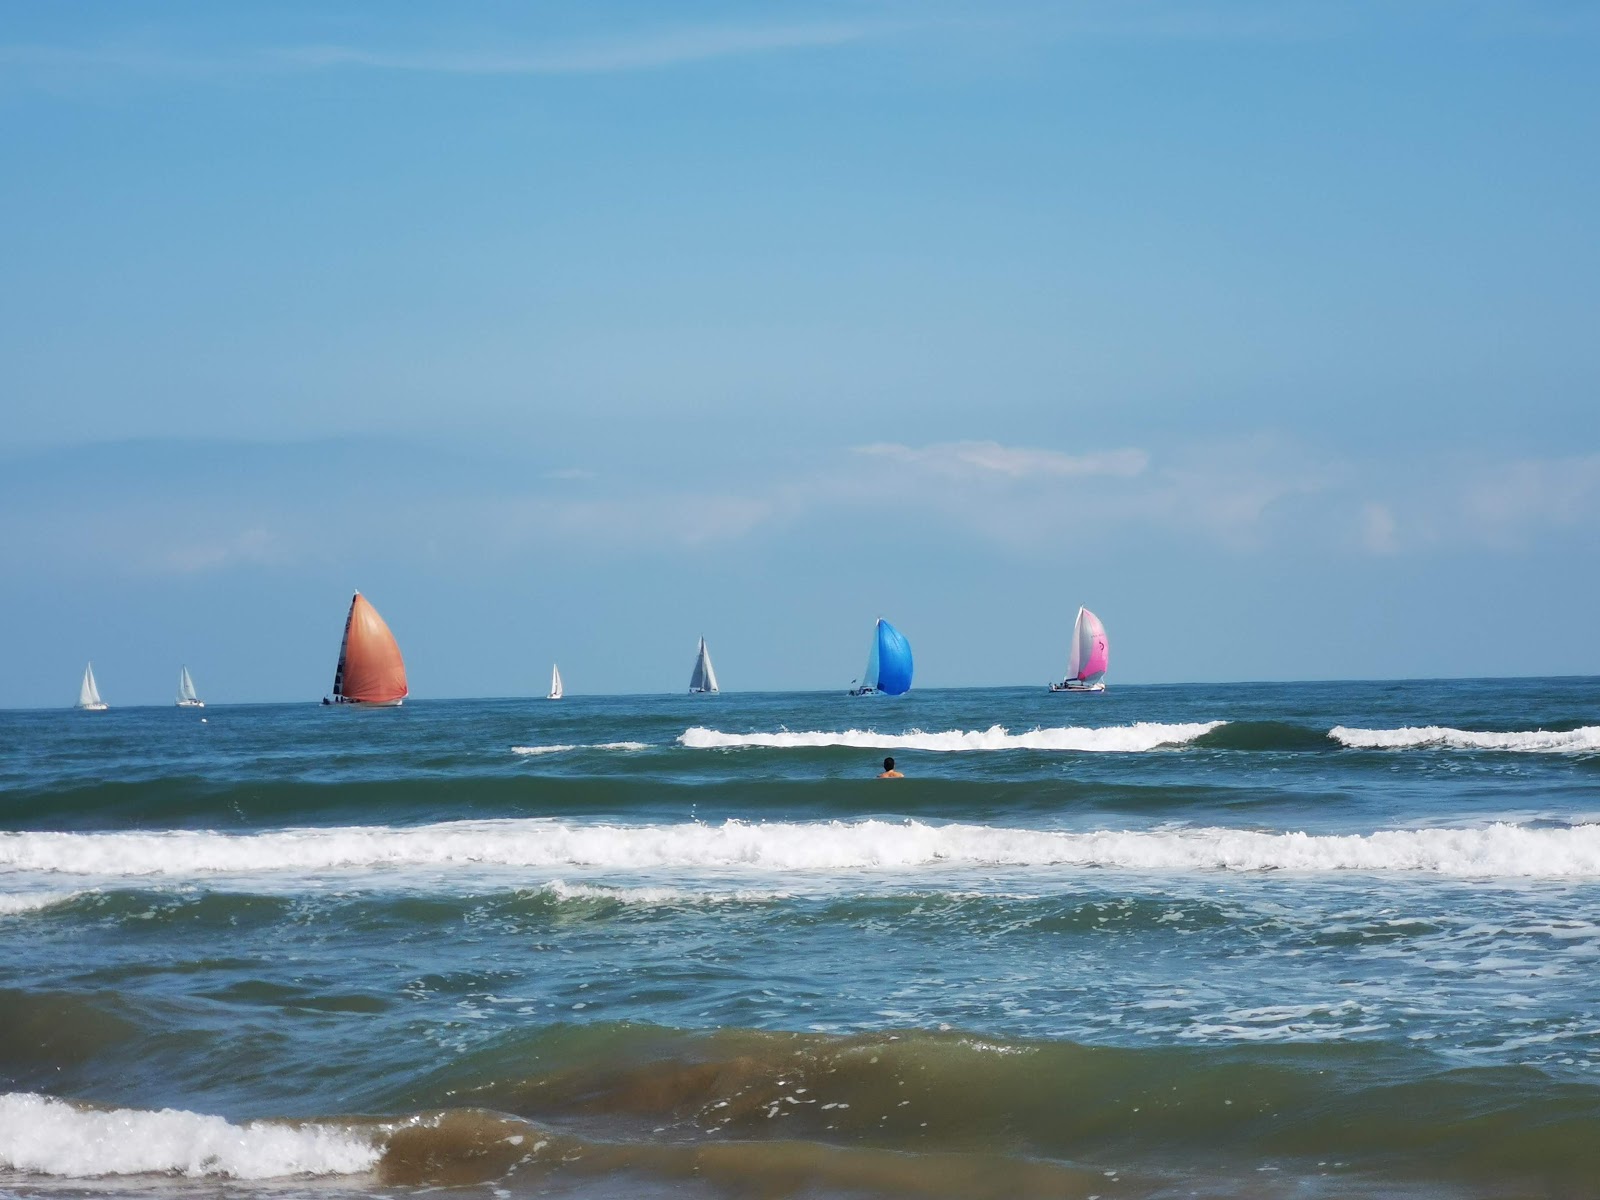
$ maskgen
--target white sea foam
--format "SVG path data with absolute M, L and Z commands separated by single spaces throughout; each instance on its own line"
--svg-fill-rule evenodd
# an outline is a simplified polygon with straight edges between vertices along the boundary
M 35 893 L 16 893 L 0 894 L 0 917 L 43 910 L 70 901 L 82 892 L 37 892 Z
M 612 887 L 566 882 L 558 879 L 551 881 L 538 890 L 560 901 L 581 900 L 605 900 L 624 905 L 645 907 L 671 905 L 761 904 L 793 898 L 790 891 L 742 889 L 712 892 L 689 888 L 665 886 Z
M 622 741 L 587 745 L 571 744 L 558 744 L 534 746 L 511 746 L 512 753 L 525 756 L 533 756 L 567 752 L 583 749 L 626 752 L 636 752 L 650 749 L 650 744 L 636 741 Z
M 702 869 L 790 873 L 994 866 L 1134 869 L 1159 872 L 1192 870 L 1413 871 L 1477 877 L 1513 876 L 1600 877 L 1600 825 L 1537 827 L 1498 823 L 1486 827 L 1380 831 L 1368 834 L 1322 835 L 1223 828 L 1079 832 L 882 820 L 648 825 L 577 824 L 543 819 L 450 822 L 411 828 L 365 827 L 292 829 L 247 835 L 200 831 L 100 833 L 0 832 L 0 870 L 109 877 L 314 872 L 342 869 L 506 867 L 630 871 Z
M 1491 750 L 1531 753 L 1573 753 L 1600 752 L 1600 726 L 1590 726 L 1568 731 L 1529 731 L 1509 732 L 1473 731 L 1437 726 L 1367 729 L 1339 726 L 1331 729 L 1328 736 L 1349 748 L 1378 749 L 1437 748 Z
M 308 1175 L 347 1175 L 371 1171 L 383 1151 L 371 1134 L 330 1125 L 252 1122 L 237 1125 L 217 1116 L 170 1109 L 158 1111 L 82 1108 L 61 1100 L 30 1093 L 0 1094 L 0 1167 L 24 1173 L 81 1178 L 114 1175 L 150 1174 L 261 1179 Z
M 1197 723 L 1167 724 L 1146 722 L 1110 727 L 1058 727 L 1013 733 L 998 724 L 986 730 L 929 732 L 917 731 L 893 734 L 857 729 L 834 731 L 728 733 L 701 727 L 688 728 L 678 739 L 681 744 L 693 749 L 840 747 L 863 749 L 902 749 L 947 752 L 1012 750 L 1139 752 L 1188 743 L 1225 723 L 1220 721 Z

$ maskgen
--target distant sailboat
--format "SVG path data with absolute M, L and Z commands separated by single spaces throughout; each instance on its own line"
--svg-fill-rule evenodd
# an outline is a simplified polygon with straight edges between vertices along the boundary
M 86 666 L 80 689 L 80 695 L 77 705 L 78 709 L 86 711 L 106 711 L 109 706 L 101 699 L 92 670 L 92 662 Z
M 377 611 L 360 593 L 356 591 L 351 601 L 333 686 L 333 703 L 391 707 L 400 705 L 409 692 L 401 651 L 391 631 Z
M 1109 644 L 1105 630 L 1099 618 L 1086 608 L 1080 606 L 1075 623 L 1066 675 L 1062 683 L 1050 685 L 1050 691 L 1105 692 L 1104 680 L 1109 660 Z
M 198 698 L 192 678 L 184 665 L 180 670 L 180 678 L 176 706 L 188 708 L 201 708 L 205 707 L 204 701 Z
M 699 642 L 698 652 L 688 690 L 692 694 L 702 693 L 707 694 L 719 692 L 718 683 L 705 640 L 702 635 Z
M 557 665 L 553 665 L 550 688 L 547 699 L 556 700 L 563 698 L 564 694 L 563 682 Z
M 906 638 L 886 620 L 879 618 L 876 624 L 869 655 L 868 665 L 858 685 L 850 690 L 850 695 L 866 695 L 878 693 L 897 696 L 906 692 L 911 688 L 913 669 L 912 651 Z

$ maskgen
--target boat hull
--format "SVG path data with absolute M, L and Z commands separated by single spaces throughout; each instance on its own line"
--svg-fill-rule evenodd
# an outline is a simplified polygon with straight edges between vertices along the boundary
M 390 700 L 372 701 L 353 700 L 341 698 L 333 701 L 331 707 L 360 708 L 397 708 L 403 704 L 404 698 L 398 698 Z
M 81 711 L 94 712 L 107 711 L 109 707 L 108 703 L 101 702 L 89 704 L 81 704 L 76 707 Z
M 176 707 L 183 708 L 205 708 L 205 702 L 197 699 L 195 700 L 180 700 L 176 701 Z
M 1100 694 L 1106 692 L 1106 685 L 1102 682 L 1091 684 L 1084 684 L 1073 681 L 1059 684 L 1055 683 L 1049 684 L 1049 691 L 1054 692 L 1066 692 L 1091 694 Z

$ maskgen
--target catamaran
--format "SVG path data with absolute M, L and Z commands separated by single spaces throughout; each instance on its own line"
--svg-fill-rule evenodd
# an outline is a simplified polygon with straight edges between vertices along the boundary
M 80 689 L 80 695 L 76 708 L 85 711 L 106 711 L 109 706 L 101 699 L 92 670 L 92 662 L 86 666 Z
M 719 691 L 718 683 L 705 640 L 703 636 L 699 640 L 698 651 L 689 686 L 689 694 L 713 694 Z
M 1109 659 L 1109 644 L 1105 630 L 1099 618 L 1088 609 L 1080 606 L 1074 626 L 1066 675 L 1061 683 L 1051 683 L 1050 690 L 1054 692 L 1104 692 L 1106 687 L 1104 681 Z
M 198 698 L 192 678 L 185 665 L 181 667 L 179 685 L 176 706 L 186 708 L 201 708 L 205 707 L 204 701 Z
M 374 607 L 358 591 L 353 595 L 347 619 L 333 686 L 333 700 L 324 699 L 323 703 L 389 707 L 399 706 L 408 694 L 406 674 L 400 650 L 392 632 Z
M 911 688 L 913 669 L 912 651 L 906 638 L 886 620 L 878 618 L 869 652 L 868 665 L 857 685 L 851 688 L 849 694 L 853 696 L 876 694 L 901 695 Z
M 547 699 L 554 700 L 562 699 L 564 693 L 563 682 L 557 665 L 553 665 L 550 688 Z

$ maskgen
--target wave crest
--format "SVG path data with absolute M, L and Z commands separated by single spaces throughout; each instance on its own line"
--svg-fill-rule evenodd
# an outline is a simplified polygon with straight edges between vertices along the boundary
M 1567 731 L 1548 731 L 1544 730 L 1505 732 L 1464 730 L 1440 726 L 1406 727 L 1391 729 L 1367 729 L 1336 726 L 1327 735 L 1347 747 L 1358 749 L 1392 749 L 1437 748 L 1508 751 L 1530 753 L 1573 753 L 1600 752 L 1600 726 L 1589 726 Z
M 612 870 L 727 869 L 790 873 L 984 866 L 1114 868 L 1144 871 L 1416 871 L 1468 877 L 1600 877 L 1600 824 L 1555 828 L 1496 823 L 1483 828 L 1392 830 L 1342 835 L 1218 828 L 1077 832 L 871 819 L 858 821 L 688 823 L 638 826 L 573 824 L 543 819 L 456 822 L 409 828 L 363 827 L 288 830 L 249 835 L 194 831 L 147 834 L 0 833 L 0 866 L 49 873 L 112 876 L 177 876 L 386 867 L 463 867 L 594 868 Z
M 690 727 L 677 740 L 690 749 L 773 748 L 783 749 L 836 747 L 891 750 L 900 749 L 942 752 L 1017 750 L 1139 752 L 1189 743 L 1226 723 L 1218 721 L 1171 724 L 1146 722 L 1110 727 L 1060 727 L 1013 733 L 998 724 L 986 730 L 927 732 L 916 730 L 895 734 L 867 730 L 730 733 L 702 727 Z

